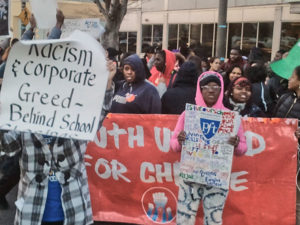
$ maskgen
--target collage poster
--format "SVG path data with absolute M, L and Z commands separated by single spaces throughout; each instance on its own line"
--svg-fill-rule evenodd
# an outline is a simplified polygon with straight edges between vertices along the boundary
M 236 135 L 240 124 L 240 116 L 235 112 L 203 107 L 187 104 L 185 113 L 185 124 L 184 129 L 186 133 L 186 139 L 182 146 L 180 171 L 180 175 L 185 181 L 198 183 L 225 189 L 229 188 L 230 177 L 234 147 L 227 142 L 229 138 Z

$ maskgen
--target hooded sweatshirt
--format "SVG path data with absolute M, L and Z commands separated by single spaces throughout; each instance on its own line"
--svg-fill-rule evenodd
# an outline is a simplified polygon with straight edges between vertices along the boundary
M 161 103 L 160 98 L 156 89 L 153 85 L 145 81 L 146 76 L 144 66 L 140 58 L 135 54 L 128 57 L 124 60 L 124 65 L 130 65 L 135 73 L 135 77 L 134 82 L 129 83 L 124 80 L 120 81 L 116 84 L 116 92 L 112 102 L 111 111 L 113 113 L 122 113 L 145 114 L 155 114 L 161 112 Z
M 180 116 L 178 119 L 175 129 L 171 138 L 170 145 L 173 151 L 181 151 L 181 146 L 177 139 L 177 137 L 180 132 L 184 130 L 185 112 L 185 110 Z M 244 134 L 243 128 L 241 122 L 240 128 L 239 126 L 238 134 L 240 141 L 238 146 L 234 149 L 234 153 L 237 155 L 244 155 L 247 150 L 246 140 Z M 199 84 L 201 79 L 204 75 L 213 73 L 212 71 L 208 71 L 201 74 L 198 79 L 197 85 L 196 98 L 195 96 L 196 105 L 198 105 L 203 107 L 207 107 L 207 106 L 203 98 Z M 223 104 L 223 95 L 224 91 L 223 89 L 224 87 L 223 80 L 222 76 L 218 73 L 214 72 L 220 79 L 221 83 L 221 89 L 220 94 L 216 103 L 212 107 L 212 108 L 224 110 L 228 110 Z
M 164 73 L 161 72 L 157 70 L 155 66 L 153 67 L 152 67 L 151 71 L 150 71 L 152 75 L 150 76 L 149 81 L 153 83 L 156 87 L 158 84 L 158 79 L 161 77 L 165 78 L 167 88 L 168 86 L 171 78 L 171 74 L 174 68 L 176 62 L 176 58 L 174 53 L 166 49 L 162 51 L 164 51 L 166 56 L 165 57 L 165 68 Z
M 175 80 L 173 84 L 173 88 L 169 88 L 166 93 L 162 97 L 162 114 L 181 114 L 185 109 L 186 103 L 195 104 L 195 98 L 198 74 L 198 71 L 195 64 L 192 62 L 188 61 L 183 63 L 179 70 Z

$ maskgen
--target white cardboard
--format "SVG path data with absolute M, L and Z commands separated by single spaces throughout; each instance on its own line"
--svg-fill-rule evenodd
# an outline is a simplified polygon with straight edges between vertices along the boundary
M 15 44 L 11 50 L 6 66 L 1 93 L 1 106 L 0 125 L 1 129 L 26 131 L 48 135 L 87 140 L 93 140 L 97 130 L 107 83 L 108 73 L 106 66 L 105 52 L 100 44 L 93 38 L 89 35 L 80 31 L 75 31 L 68 39 L 50 40 L 21 41 Z
M 57 2 L 56 0 L 30 0 L 30 4 L 32 9 L 32 13 L 33 13 L 37 23 L 37 27 L 41 29 L 50 29 L 55 26 L 56 22 Z

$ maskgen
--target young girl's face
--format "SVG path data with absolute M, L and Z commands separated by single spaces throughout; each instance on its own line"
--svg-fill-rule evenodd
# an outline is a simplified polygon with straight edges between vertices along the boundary
M 214 82 L 209 82 L 209 83 L 203 86 L 201 86 L 201 90 L 203 98 L 205 102 L 208 107 L 212 107 L 217 101 L 219 97 L 221 91 L 221 87 L 216 83 Z
M 239 67 L 235 67 L 231 72 L 229 75 L 229 80 L 231 81 L 238 77 L 241 77 L 242 76 L 242 72 L 240 68 Z
M 131 66 L 129 65 L 124 65 L 123 70 L 124 78 L 127 82 L 132 83 L 130 82 L 134 82 L 135 78 L 136 77 L 135 72 Z
M 211 70 L 218 72 L 219 71 L 221 66 L 221 62 L 220 59 L 216 58 L 211 64 L 210 62 Z
M 251 95 L 251 87 L 247 85 L 248 86 L 241 86 L 237 84 L 237 85 L 234 86 L 232 94 L 232 100 L 237 103 L 245 103 L 250 99 Z

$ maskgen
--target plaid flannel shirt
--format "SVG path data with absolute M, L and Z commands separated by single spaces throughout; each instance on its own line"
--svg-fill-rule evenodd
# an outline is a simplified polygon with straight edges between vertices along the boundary
M 56 170 L 56 175 L 60 184 L 62 189 L 61 199 L 65 218 L 64 225 L 87 225 L 93 223 L 91 205 L 86 170 L 84 162 L 84 157 L 87 142 L 78 140 L 60 138 L 56 138 L 52 151 L 51 152 L 42 135 L 24 132 L 8 131 L 0 131 L 0 138 L 3 150 L 7 155 L 11 155 L 21 151 L 20 164 L 21 171 L 17 201 L 15 203 L 17 207 L 15 221 L 14 225 L 40 225 L 42 220 L 46 202 L 48 189 L 48 177 L 50 169 Z M 106 92 L 100 120 L 100 126 L 110 108 L 113 94 L 113 89 Z M 54 161 L 54 168 L 51 168 L 51 161 Z

